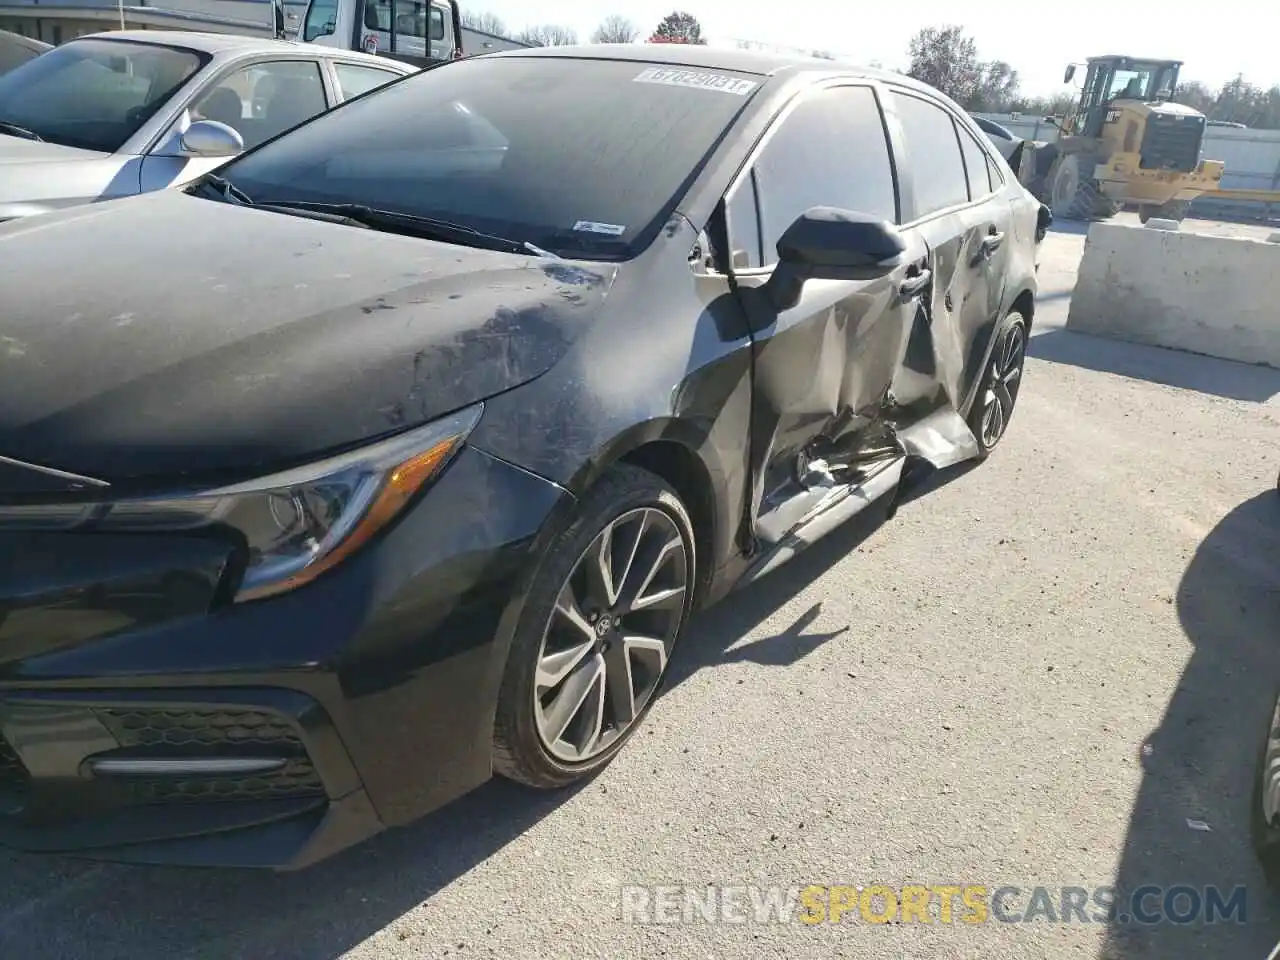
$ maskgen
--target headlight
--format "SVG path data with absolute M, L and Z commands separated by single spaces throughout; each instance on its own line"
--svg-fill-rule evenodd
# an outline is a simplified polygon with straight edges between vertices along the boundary
M 99 529 L 117 531 L 175 531 L 222 526 L 239 533 L 247 550 L 247 565 L 235 600 L 252 600 L 291 590 L 312 580 L 347 557 L 393 520 L 424 485 L 441 471 L 478 422 L 484 406 L 479 405 L 373 445 L 300 468 L 234 486 L 158 499 L 117 501 L 112 503 L 0 506 L 0 529 Z

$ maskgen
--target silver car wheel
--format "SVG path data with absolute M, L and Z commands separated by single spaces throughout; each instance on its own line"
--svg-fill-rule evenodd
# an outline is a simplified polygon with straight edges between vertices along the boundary
M 649 507 L 628 511 L 610 522 L 584 551 L 561 590 L 542 639 L 534 681 L 533 704 L 537 731 L 544 747 L 561 762 L 580 763 L 593 759 L 626 733 L 643 711 L 658 687 L 682 623 L 690 575 L 688 555 L 679 527 L 665 511 Z
M 1013 324 L 1008 329 L 1002 341 L 993 352 L 988 387 L 984 394 L 981 425 L 982 441 L 985 447 L 991 448 L 1001 439 L 1011 418 L 1025 362 L 1026 342 L 1024 330 L 1021 324 Z

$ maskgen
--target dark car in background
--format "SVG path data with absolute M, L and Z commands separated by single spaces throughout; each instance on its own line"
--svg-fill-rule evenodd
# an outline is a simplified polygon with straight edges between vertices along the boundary
M 51 45 L 24 35 L 0 29 L 0 76 L 51 49 Z
M 703 47 L 610 46 L 519 51 L 466 60 L 394 82 L 251 150 L 189 186 L 0 225 L 6 323 L 0 355 L 0 791 L 0 842 L 120 860 L 296 868 L 458 797 L 497 773 L 542 788 L 564 786 L 597 772 L 625 745 L 653 703 L 691 613 L 753 583 L 862 509 L 886 519 L 920 475 L 989 454 L 1003 438 L 1018 395 L 1034 306 L 1037 205 L 965 112 L 931 89 L 899 75 Z

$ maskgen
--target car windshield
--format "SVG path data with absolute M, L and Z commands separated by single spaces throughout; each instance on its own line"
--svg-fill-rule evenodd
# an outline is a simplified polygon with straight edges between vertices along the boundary
M 210 59 L 195 51 L 156 44 L 86 37 L 68 42 L 0 76 L 0 121 L 26 130 L 48 142 L 97 151 L 115 152 Z
M 219 174 L 255 202 L 267 204 L 291 201 L 352 204 L 442 220 L 580 259 L 627 260 L 651 241 L 715 145 L 758 87 L 759 78 L 726 71 L 669 69 L 638 62 L 538 57 L 499 57 L 457 61 L 396 83 L 340 107 L 230 163 Z

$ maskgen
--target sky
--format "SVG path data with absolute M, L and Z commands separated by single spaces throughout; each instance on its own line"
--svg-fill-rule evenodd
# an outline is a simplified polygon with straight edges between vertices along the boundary
M 906 68 L 908 40 L 922 27 L 958 24 L 976 41 L 981 59 L 1007 61 L 1017 70 L 1027 95 L 1051 95 L 1073 89 L 1061 83 L 1066 64 L 1106 53 L 1183 60 L 1182 80 L 1200 80 L 1215 87 L 1243 72 L 1245 81 L 1266 87 L 1280 82 L 1280 4 L 1272 0 L 1219 0 L 1202 8 L 1192 4 L 1113 0 L 1068 0 L 1062 4 L 1024 0 L 983 0 L 977 3 L 948 0 L 918 0 L 885 4 L 854 0 L 787 0 L 783 3 L 733 0 L 678 0 L 679 7 L 697 17 L 709 42 L 718 45 L 744 39 L 787 47 L 825 50 L 863 64 L 878 60 L 885 68 Z M 575 29 L 584 43 L 605 15 L 618 14 L 631 19 L 647 35 L 672 8 L 672 0 L 459 0 L 465 10 L 498 15 L 510 31 L 537 24 L 557 24 Z M 1208 12 L 1206 20 L 1194 17 L 1199 8 Z M 1156 19 L 1155 10 L 1168 14 L 1163 21 Z

